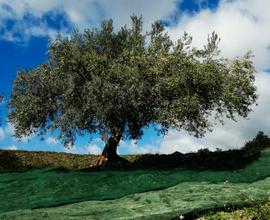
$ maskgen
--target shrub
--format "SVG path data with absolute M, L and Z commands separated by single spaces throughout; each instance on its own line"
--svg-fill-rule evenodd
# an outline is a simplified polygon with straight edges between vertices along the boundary
M 266 148 L 269 148 L 270 146 L 270 138 L 261 131 L 259 131 L 255 138 L 253 140 L 249 141 L 243 146 L 242 150 L 253 151 L 260 151 Z

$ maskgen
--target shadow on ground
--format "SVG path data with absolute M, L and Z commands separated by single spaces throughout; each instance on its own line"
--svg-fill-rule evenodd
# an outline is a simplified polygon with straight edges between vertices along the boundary
M 15 170 L 19 167 L 22 167 L 22 164 L 20 158 L 15 155 L 12 151 L 2 151 L 4 150 L 0 151 L 0 171 L 6 171 Z
M 133 164 L 134 168 L 145 169 L 165 169 L 182 168 L 196 170 L 205 170 L 230 171 L 245 168 L 249 164 L 256 160 L 260 157 L 261 153 L 259 150 L 251 152 L 246 150 L 231 150 L 222 152 L 211 152 L 207 150 L 202 150 L 197 153 L 193 153 L 183 154 L 176 152 L 170 155 L 142 155 L 138 158 L 134 160 Z

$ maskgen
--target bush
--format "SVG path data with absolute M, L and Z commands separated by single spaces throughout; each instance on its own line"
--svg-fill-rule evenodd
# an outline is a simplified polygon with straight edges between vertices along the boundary
M 270 148 L 270 138 L 261 131 L 259 131 L 255 138 L 253 140 L 249 141 L 243 146 L 242 150 L 251 151 L 260 151 L 266 148 Z
M 196 152 L 200 155 L 201 154 L 209 154 L 210 152 L 211 151 L 207 148 L 202 148 L 204 149 L 200 149 Z

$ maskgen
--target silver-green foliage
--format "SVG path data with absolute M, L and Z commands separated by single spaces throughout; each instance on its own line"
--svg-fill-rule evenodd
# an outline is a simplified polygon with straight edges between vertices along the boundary
M 157 129 L 165 133 L 169 128 L 184 129 L 196 136 L 202 136 L 206 130 L 210 128 L 209 117 L 213 112 L 219 120 L 223 115 L 234 120 L 237 115 L 244 117 L 251 111 L 250 107 L 256 100 L 256 89 L 254 85 L 254 69 L 249 53 L 243 57 L 231 60 L 220 58 L 218 48 L 219 38 L 215 32 L 211 35 L 203 49 L 197 49 L 191 46 L 192 38 L 186 34 L 174 43 L 165 31 L 162 22 L 158 21 L 153 24 L 150 32 L 144 33 L 142 29 L 142 19 L 133 15 L 131 29 L 125 26 L 115 33 L 113 29 L 113 20 L 103 22 L 100 29 L 85 30 L 82 34 L 75 30 L 71 37 L 67 38 L 59 36 L 51 43 L 48 51 L 49 57 L 48 61 L 32 70 L 19 72 L 13 85 L 13 90 L 9 106 L 10 110 L 9 119 L 15 126 L 16 136 L 21 137 L 35 132 L 41 135 L 48 130 L 59 129 L 60 137 L 66 145 L 74 142 L 76 134 L 99 132 L 103 139 L 107 139 L 111 133 L 124 130 L 122 137 L 136 139 L 143 134 L 142 129 L 150 124 L 156 125 Z

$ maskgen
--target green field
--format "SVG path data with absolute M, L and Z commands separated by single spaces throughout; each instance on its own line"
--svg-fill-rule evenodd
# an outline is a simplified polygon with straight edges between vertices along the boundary
M 0 219 L 123 219 L 167 219 L 193 212 L 230 205 L 238 206 L 251 204 L 255 201 L 266 201 L 270 196 L 270 151 L 266 150 L 259 159 L 241 170 L 229 171 L 200 171 L 177 169 L 166 171 L 151 170 L 90 172 L 58 170 L 54 169 L 38 169 L 25 172 L 0 173 Z

